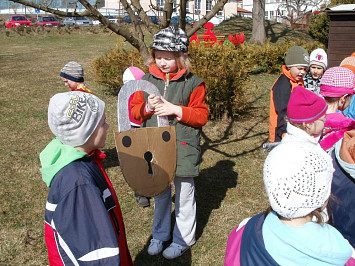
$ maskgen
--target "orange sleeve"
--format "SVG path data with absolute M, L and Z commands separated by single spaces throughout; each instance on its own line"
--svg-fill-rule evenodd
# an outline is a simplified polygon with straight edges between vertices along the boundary
M 182 116 L 180 120 L 179 121 L 190 126 L 195 127 L 200 127 L 204 126 L 207 122 L 208 115 L 209 113 L 205 98 L 206 90 L 205 83 L 203 82 L 191 93 L 189 101 L 188 106 L 180 106 L 182 109 Z
M 143 96 L 143 91 L 139 91 L 135 93 L 134 92 L 134 96 L 131 102 L 130 101 L 131 113 L 132 117 L 137 120 L 142 122 L 143 121 L 149 118 L 153 115 L 154 112 L 149 112 L 147 113 L 145 109 L 145 102 Z

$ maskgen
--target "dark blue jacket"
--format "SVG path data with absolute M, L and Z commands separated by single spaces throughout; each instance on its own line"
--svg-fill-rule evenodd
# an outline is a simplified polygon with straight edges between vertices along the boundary
M 346 169 L 342 167 L 343 162 L 339 156 L 339 150 L 336 148 L 332 153 L 333 165 L 335 169 L 333 177 L 332 185 L 331 190 L 333 196 L 335 196 L 335 199 L 330 198 L 330 203 L 332 215 L 333 225 L 350 243 L 355 248 L 355 181 L 354 177 L 350 177 L 350 169 Z M 353 175 L 355 172 L 355 164 L 354 169 Z M 338 143 L 337 146 L 341 146 Z

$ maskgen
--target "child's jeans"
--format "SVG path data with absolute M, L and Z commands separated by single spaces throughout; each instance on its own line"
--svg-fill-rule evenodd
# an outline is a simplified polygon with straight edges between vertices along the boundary
M 183 246 L 192 246 L 195 242 L 196 220 L 196 204 L 194 192 L 195 192 L 194 179 L 191 177 L 174 177 L 175 193 L 175 213 L 176 221 L 173 233 L 173 242 Z M 155 197 L 154 198 L 154 216 L 152 234 L 154 239 L 157 239 L 163 241 L 167 241 L 170 239 L 171 219 L 171 210 L 172 206 L 171 191 L 171 185 L 169 188 L 161 194 Z

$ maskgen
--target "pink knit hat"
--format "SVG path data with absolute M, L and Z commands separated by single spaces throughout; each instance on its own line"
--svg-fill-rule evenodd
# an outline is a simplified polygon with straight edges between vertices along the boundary
M 355 85 L 354 81 L 355 75 L 350 69 L 343 67 L 333 67 L 326 70 L 320 81 L 320 94 L 325 97 L 341 97 L 345 95 L 345 94 L 352 95 L 355 93 L 354 89 Z
M 320 118 L 325 114 L 328 107 L 324 99 L 320 97 L 314 93 L 308 90 L 301 86 L 296 86 L 293 90 L 291 94 L 287 108 L 287 114 L 290 122 L 297 123 L 310 123 Z
M 129 81 L 132 80 L 141 80 L 145 73 L 139 68 L 137 67 L 130 67 L 126 69 L 123 74 L 123 82 L 124 84 Z

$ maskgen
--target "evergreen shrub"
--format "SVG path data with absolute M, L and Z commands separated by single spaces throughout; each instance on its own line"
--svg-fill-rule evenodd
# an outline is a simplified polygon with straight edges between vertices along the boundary
M 310 53 L 317 48 L 321 48 L 325 49 L 324 44 L 316 41 L 310 42 L 306 42 L 298 41 L 299 42 L 292 41 L 287 42 L 274 44 L 270 43 L 266 43 L 265 45 L 252 45 L 244 46 L 244 49 L 248 50 L 248 56 L 247 60 L 250 60 L 251 66 L 251 73 L 255 74 L 262 73 L 280 73 L 282 65 L 284 65 L 285 56 L 290 47 L 297 45 L 304 48 Z
M 224 116 L 233 117 L 241 113 L 246 110 L 248 101 L 246 92 L 248 88 L 250 74 L 265 73 L 281 73 L 281 68 L 284 63 L 285 54 L 290 47 L 296 45 L 304 47 L 309 53 L 317 48 L 325 48 L 320 42 L 310 42 L 306 43 L 290 41 L 286 43 L 275 44 L 267 43 L 264 45 L 250 45 L 245 43 L 234 48 L 229 46 L 218 45 L 207 47 L 202 45 L 194 44 L 190 44 L 188 56 L 192 59 L 192 72 L 204 80 L 206 84 L 206 98 L 210 113 L 209 119 L 218 119 Z M 91 67 L 95 76 L 95 81 L 108 86 L 110 93 L 116 96 L 120 89 L 123 85 L 122 76 L 125 69 L 131 66 L 135 66 L 141 68 L 146 74 L 148 69 L 144 64 L 139 52 L 135 49 L 127 51 L 118 46 L 106 54 L 94 60 Z
M 326 47 L 328 43 L 329 27 L 330 19 L 327 13 L 323 12 L 312 16 L 310 25 L 308 30 L 311 37 L 322 43 L 323 43 Z
M 95 77 L 95 81 L 101 84 L 108 86 L 109 90 L 113 95 L 117 95 L 120 89 L 123 85 L 122 79 L 123 73 L 128 67 L 133 66 L 137 67 L 141 69 L 146 73 L 148 72 L 148 68 L 144 64 L 143 60 L 139 53 L 137 49 L 133 49 L 129 51 L 124 50 L 118 46 L 102 56 L 97 58 L 92 62 L 91 69 L 94 73 Z
M 192 72 L 204 80 L 206 84 L 206 99 L 210 113 L 209 119 L 218 119 L 226 115 L 230 117 L 236 116 L 246 109 L 247 105 L 247 99 L 246 92 L 248 83 L 250 66 L 249 60 L 247 60 L 248 55 L 245 49 L 235 49 L 229 46 L 216 45 L 209 47 L 204 47 L 203 45 L 191 44 L 188 55 L 191 59 L 193 68 Z

